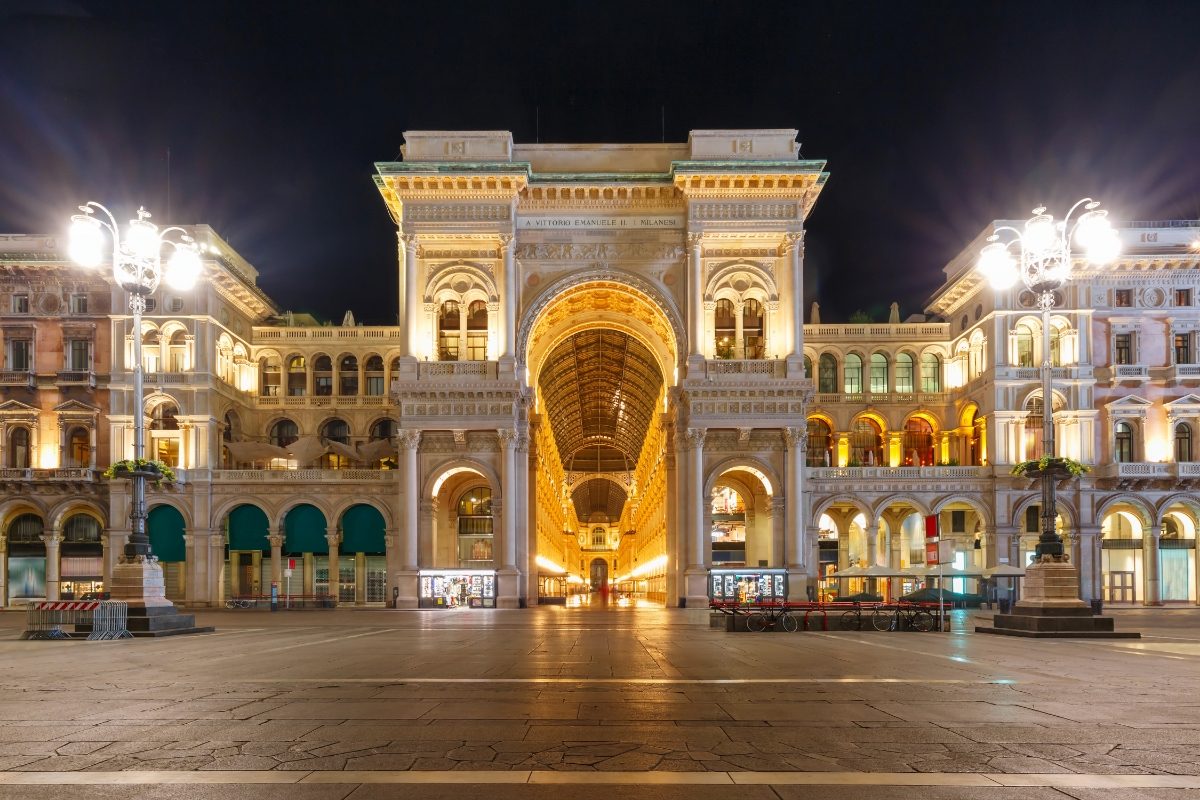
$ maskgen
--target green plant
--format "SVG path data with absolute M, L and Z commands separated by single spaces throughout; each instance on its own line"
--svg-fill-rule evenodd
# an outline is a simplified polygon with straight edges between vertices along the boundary
M 847 467 L 854 468 L 859 468 L 863 466 L 862 462 L 857 459 L 852 458 L 847 461 Z
M 103 477 L 109 479 L 117 478 L 119 472 L 132 472 L 136 471 L 157 472 L 161 477 L 153 481 L 156 487 L 161 487 L 162 481 L 175 482 L 176 476 L 171 466 L 162 461 L 150 460 L 144 459 L 127 459 L 114 462 L 102 473 Z
M 1011 475 L 1024 476 L 1031 471 L 1044 471 L 1055 466 L 1061 466 L 1073 477 L 1079 477 L 1091 471 L 1088 466 L 1069 458 L 1044 456 L 1040 459 L 1022 462 L 1012 466 Z
M 959 462 L 957 458 L 951 458 L 944 461 L 938 461 L 936 466 L 946 466 L 951 467 L 960 466 Z

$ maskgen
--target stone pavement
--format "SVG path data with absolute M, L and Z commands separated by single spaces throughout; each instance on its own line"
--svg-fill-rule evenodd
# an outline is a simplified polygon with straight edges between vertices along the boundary
M 648 608 L 616 609 L 546 607 L 519 611 L 222 611 L 198 615 L 218 633 L 158 641 L 18 642 L 22 616 L 0 613 L 0 798 L 172 797 L 317 798 L 430 797 L 483 798 L 623 795 L 634 798 L 951 797 L 1046 798 L 1196 797 L 1200 791 L 1200 610 L 1118 611 L 1118 625 L 1144 632 L 1142 641 L 1020 641 L 968 633 L 976 619 L 960 617 L 954 633 L 805 632 L 793 634 L 732 634 L 708 627 L 707 612 Z

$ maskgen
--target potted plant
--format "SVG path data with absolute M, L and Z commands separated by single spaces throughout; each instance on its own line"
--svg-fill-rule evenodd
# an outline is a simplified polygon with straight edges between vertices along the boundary
M 125 459 L 113 463 L 102 473 L 103 477 L 110 479 L 131 479 L 135 477 L 141 477 L 153 482 L 156 488 L 161 487 L 162 482 L 174 482 L 176 477 L 172 468 L 165 462 L 145 459 Z
M 1012 467 L 1010 474 L 1035 479 L 1048 475 L 1057 480 L 1081 476 L 1090 471 L 1089 467 L 1070 458 L 1045 456 L 1040 459 L 1021 462 Z

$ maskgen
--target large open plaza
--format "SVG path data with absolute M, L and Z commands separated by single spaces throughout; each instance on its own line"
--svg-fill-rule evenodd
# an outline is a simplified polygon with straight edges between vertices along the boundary
M 758 798 L 1152 798 L 1184 800 L 1200 791 L 1200 638 L 1195 610 L 1118 612 L 1119 626 L 1143 631 L 1142 641 L 1029 641 L 972 634 L 964 630 L 988 612 L 956 612 L 953 633 L 801 632 L 792 634 L 732 633 L 709 627 L 708 612 L 650 607 L 606 608 L 544 608 L 522 611 L 225 611 L 201 613 L 199 622 L 216 625 L 216 634 L 118 642 L 18 642 L 23 617 L 0 614 L 0 798 L 355 798 L 507 798 L 511 797 Z

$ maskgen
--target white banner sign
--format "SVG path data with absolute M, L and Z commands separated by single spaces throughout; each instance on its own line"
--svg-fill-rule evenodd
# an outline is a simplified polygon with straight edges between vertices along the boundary
M 655 229 L 682 230 L 686 225 L 684 216 L 673 215 L 564 216 L 520 216 L 517 220 L 517 228 L 523 230 L 610 230 Z

